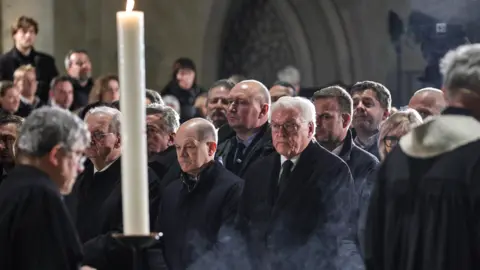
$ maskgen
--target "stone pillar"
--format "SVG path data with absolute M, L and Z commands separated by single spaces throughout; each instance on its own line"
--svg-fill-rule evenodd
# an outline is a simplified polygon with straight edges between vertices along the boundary
M 1 9 L 2 19 L 1 23 L 2 27 L 2 35 L 3 41 L 2 46 L 3 52 L 10 50 L 13 45 L 10 28 L 13 22 L 20 16 L 25 15 L 34 18 L 39 24 L 39 33 L 35 45 L 36 49 L 50 54 L 54 54 L 54 0 L 1 0 Z

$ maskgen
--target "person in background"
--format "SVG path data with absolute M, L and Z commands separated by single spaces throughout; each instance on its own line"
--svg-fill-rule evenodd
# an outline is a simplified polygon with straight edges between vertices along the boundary
M 62 75 L 54 78 L 51 83 L 50 97 L 48 105 L 53 107 L 57 106 L 64 109 L 69 109 L 73 103 L 73 86 L 71 82 L 69 76 Z
M 207 93 L 203 93 L 199 95 L 198 95 L 196 99 L 195 100 L 194 106 L 197 111 L 196 116 L 204 118 L 207 116 Z
M 162 104 L 162 105 L 164 104 L 163 100 L 161 96 L 157 91 L 149 89 L 146 89 L 146 105 L 153 104 L 151 103 Z
M 284 96 L 292 96 L 290 97 L 296 96 L 296 91 L 294 86 L 287 82 L 282 81 L 278 81 L 273 84 L 273 85 L 269 90 L 272 101 L 272 103 L 276 102 L 278 99 Z
M 299 94 L 301 86 L 301 76 L 300 72 L 296 67 L 292 66 L 287 66 L 281 70 L 277 72 L 277 77 L 279 81 L 286 82 L 293 86 L 295 90 L 295 96 Z
M 179 100 L 174 96 L 170 95 L 166 95 L 161 97 L 165 105 L 170 107 L 173 108 L 181 117 L 181 106 Z
M 446 103 L 443 92 L 439 89 L 433 88 L 424 88 L 415 92 L 409 102 L 408 107 L 417 111 L 422 117 L 424 119 L 430 116 L 440 115 L 442 110 L 446 107 Z
M 27 65 L 31 65 L 35 67 L 36 79 L 38 82 L 38 95 L 43 102 L 47 102 L 49 97 L 48 94 L 51 80 L 58 75 L 58 71 L 55 65 L 55 60 L 51 55 L 34 50 L 34 46 L 37 35 L 39 32 L 39 25 L 37 21 L 30 17 L 24 16 L 20 16 L 14 23 L 11 28 L 11 33 L 14 43 L 14 47 L 9 51 L 0 57 L 0 80 L 14 81 L 14 73 L 20 66 Z
M 120 96 L 119 81 L 118 76 L 113 74 L 107 74 L 96 79 L 93 87 L 89 95 L 89 99 L 88 103 L 91 104 L 96 102 L 100 102 L 110 104 L 114 102 L 119 100 Z
M 67 74 L 70 78 L 74 88 L 74 102 L 71 109 L 76 110 L 88 104 L 89 95 L 94 84 L 92 77 L 92 65 L 87 51 L 82 49 L 75 49 L 70 51 L 69 51 L 65 57 L 64 63 Z
M 356 133 L 355 144 L 380 159 L 378 147 L 378 133 L 380 124 L 390 115 L 391 103 L 392 101 L 390 91 L 383 85 L 379 83 L 371 81 L 362 81 L 357 83 L 351 87 L 350 91 L 353 101 L 354 112 L 352 125 Z
M 43 107 L 32 112 L 30 116 L 26 118 L 20 130 L 16 146 L 16 167 L 9 172 L 8 176 L 0 186 L 0 257 L 0 269 L 5 270 L 23 269 L 28 270 L 38 269 L 61 270 L 78 270 L 82 259 L 82 251 L 75 228 L 65 206 L 63 196 L 69 194 L 76 180 L 78 174 L 83 171 L 83 154 L 85 149 L 90 142 L 90 135 L 83 121 L 66 110 L 53 107 Z
M 36 95 L 38 83 L 36 77 L 35 68 L 31 65 L 25 65 L 18 68 L 14 73 L 14 84 L 20 92 L 21 96 L 21 100 L 20 111 L 22 109 L 31 111 L 35 109 L 40 108 L 46 104 Z
M 15 155 L 14 146 L 18 136 L 18 133 L 21 127 L 23 122 L 23 118 L 14 115 L 8 114 L 1 114 L 0 117 L 0 169 L 1 171 L 0 184 L 7 175 L 13 168 L 15 165 Z
M 412 109 L 408 109 L 404 111 L 399 111 L 393 114 L 386 120 L 381 124 L 379 134 L 378 147 L 382 162 L 386 157 L 389 152 L 390 153 L 404 135 L 408 133 L 410 130 L 419 125 L 423 122 L 421 117 L 419 113 Z
M 1 81 L 0 84 L 0 102 L 1 110 L 0 114 L 4 113 L 9 114 L 15 114 L 18 112 L 20 105 L 20 93 L 18 89 L 14 86 L 13 82 L 9 81 Z
M 194 106 L 195 99 L 204 91 L 197 85 L 197 77 L 195 64 L 190 58 L 180 58 L 175 61 L 173 68 L 172 80 L 167 84 L 161 92 L 162 96 L 172 95 L 177 99 L 180 105 L 180 110 L 179 114 L 181 118 L 181 124 L 187 120 L 196 116 L 197 112 Z
M 227 116 L 226 116 L 228 108 L 228 95 L 230 91 L 235 85 L 234 83 L 229 80 L 224 79 L 215 82 L 210 88 L 207 93 L 207 119 L 211 121 L 218 130 L 222 126 L 227 123 Z M 219 133 L 219 144 L 223 141 Z
M 227 79 L 230 81 L 235 85 L 236 84 L 247 79 L 244 75 L 238 74 L 234 74 L 232 75 Z

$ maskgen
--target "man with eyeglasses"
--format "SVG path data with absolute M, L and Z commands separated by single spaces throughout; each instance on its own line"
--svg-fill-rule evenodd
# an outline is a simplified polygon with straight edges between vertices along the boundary
M 356 210 L 354 183 L 348 167 L 342 160 L 319 145 L 314 139 L 315 129 L 315 108 L 309 100 L 299 97 L 281 97 L 272 107 L 271 125 L 273 144 L 276 152 L 252 164 L 244 176 L 245 185 L 239 209 L 238 227 L 245 237 L 249 252 L 253 258 L 254 269 L 360 269 L 363 265 L 354 242 L 354 226 L 352 215 Z
M 85 152 L 89 160 L 82 175 L 80 176 L 68 201 L 79 235 L 80 240 L 83 244 L 85 255 L 83 263 L 98 269 L 130 269 L 131 259 L 129 251 L 124 248 L 115 245 L 115 241 L 111 238 L 111 233 L 122 232 L 121 179 L 121 151 L 122 139 L 120 135 L 120 122 L 121 112 L 114 108 L 102 106 L 91 109 L 85 116 L 85 121 L 93 139 Z M 151 226 L 155 220 L 158 207 L 159 180 L 153 171 L 148 169 L 150 213 Z
M 268 122 L 269 112 L 271 103 L 269 91 L 262 83 L 254 80 L 245 80 L 235 85 L 228 95 L 228 107 L 227 114 L 228 126 L 224 125 L 218 132 L 218 134 L 225 134 L 225 130 L 231 129 L 232 130 L 223 143 L 220 143 L 216 154 L 218 159 L 222 161 L 226 168 L 241 177 L 252 163 L 260 158 L 273 152 L 273 148 L 271 142 L 271 134 Z
M 84 122 L 76 116 L 65 110 L 58 108 L 45 107 L 36 110 L 26 119 L 21 128 L 17 139 L 16 152 L 17 165 L 9 174 L 0 187 L 0 269 L 4 270 L 25 269 L 78 270 L 82 257 L 82 250 L 74 227 L 63 200 L 63 196 L 70 192 L 77 176 L 83 169 L 83 153 L 90 140 L 89 133 Z
M 171 182 L 178 178 L 181 172 L 174 145 L 174 140 L 178 129 L 180 125 L 180 118 L 178 113 L 171 107 L 163 105 L 157 103 L 148 105 L 146 111 L 147 116 L 146 120 L 147 126 L 147 142 L 149 165 L 155 172 L 160 180 L 162 187 L 165 187 Z
M 15 141 L 17 140 L 18 132 L 23 122 L 22 118 L 14 115 L 8 114 L 0 114 L 0 168 L 1 172 L 0 185 L 7 175 L 8 173 L 15 165 L 15 156 L 14 149 Z

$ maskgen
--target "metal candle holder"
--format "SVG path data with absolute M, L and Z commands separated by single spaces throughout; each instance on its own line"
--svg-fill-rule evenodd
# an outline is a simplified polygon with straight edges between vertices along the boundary
M 142 270 L 144 269 L 142 265 L 143 263 L 141 254 L 142 250 L 152 246 L 160 239 L 163 234 L 161 233 L 151 233 L 147 235 L 126 235 L 118 233 L 111 236 L 124 246 L 130 248 L 132 252 L 133 261 L 132 270 Z

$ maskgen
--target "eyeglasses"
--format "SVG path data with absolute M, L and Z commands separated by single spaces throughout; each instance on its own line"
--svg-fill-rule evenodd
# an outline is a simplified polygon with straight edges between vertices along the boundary
M 393 147 L 397 145 L 400 139 L 399 137 L 395 136 L 387 136 L 383 138 L 383 139 L 385 146 L 392 148 Z
M 287 122 L 283 124 L 280 124 L 272 122 L 271 124 L 271 128 L 273 132 L 277 132 L 284 131 L 289 134 L 296 133 L 300 127 L 300 125 L 296 123 L 292 122 Z
M 96 141 L 101 141 L 109 134 L 114 134 L 110 132 L 106 133 L 99 131 L 94 131 L 91 135 L 92 139 Z

